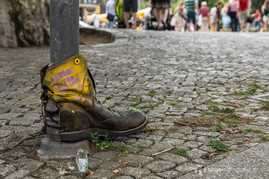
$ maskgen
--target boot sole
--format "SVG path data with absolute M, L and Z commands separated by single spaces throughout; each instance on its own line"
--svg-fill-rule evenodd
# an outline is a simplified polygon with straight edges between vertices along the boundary
M 146 126 L 148 122 L 148 118 L 146 116 L 146 119 L 144 123 L 139 126 L 135 128 L 123 131 L 112 131 L 105 129 L 96 128 L 92 128 L 86 129 L 81 131 L 71 132 L 60 133 L 60 140 L 66 142 L 73 142 L 91 138 L 91 134 L 89 133 L 94 133 L 96 132 L 100 134 L 107 134 L 108 136 L 115 137 L 126 136 L 138 133 L 139 132 L 146 127 Z

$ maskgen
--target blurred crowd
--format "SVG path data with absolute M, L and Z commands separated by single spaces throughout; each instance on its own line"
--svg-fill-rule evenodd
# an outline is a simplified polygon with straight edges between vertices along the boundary
M 267 32 L 269 13 L 269 0 L 265 0 L 263 6 L 259 9 L 251 10 L 251 0 L 229 0 L 229 2 L 224 5 L 222 1 L 217 2 L 210 10 L 207 6 L 207 2 L 203 1 L 199 7 L 196 0 L 186 0 L 183 2 L 179 3 L 178 7 L 175 10 L 175 12 L 171 22 L 175 29 L 181 31 L 187 30 L 192 31 L 218 31 L 230 31 L 234 32 L 243 31 L 259 31 L 257 32 L 265 31 Z M 191 25 L 193 26 L 191 30 Z M 254 11 L 254 13 L 250 12 Z
M 260 9 L 251 9 L 252 0 L 231 0 L 227 3 L 223 3 L 222 1 L 217 2 L 212 8 L 208 8 L 206 0 L 200 3 L 202 4 L 198 4 L 198 0 L 185 0 L 179 3 L 175 9 L 170 8 L 170 0 L 151 0 L 151 3 L 142 11 L 138 11 L 137 0 L 108 0 L 106 6 L 106 16 L 107 22 L 101 26 L 99 22 L 98 14 L 95 13 L 93 18 L 93 23 L 95 27 L 120 28 L 144 29 L 163 30 L 174 30 L 183 32 L 186 31 L 228 31 L 235 32 L 244 31 L 267 32 L 269 17 L 269 0 L 265 0 L 264 3 Z

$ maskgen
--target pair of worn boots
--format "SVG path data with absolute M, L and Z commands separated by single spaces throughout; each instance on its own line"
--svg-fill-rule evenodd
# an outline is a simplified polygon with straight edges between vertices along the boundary
M 41 96 L 42 104 L 42 112 L 45 124 L 47 136 L 51 139 L 58 141 L 78 141 L 89 138 L 91 133 L 97 132 L 101 134 L 107 134 L 110 136 L 124 136 L 136 133 L 142 130 L 146 126 L 148 121 L 142 112 L 135 110 L 117 113 L 102 106 L 100 102 L 99 103 L 94 95 L 95 85 L 93 77 L 88 69 L 86 60 L 82 55 L 78 54 L 66 60 L 52 66 L 45 66 L 41 71 L 41 83 L 43 91 Z

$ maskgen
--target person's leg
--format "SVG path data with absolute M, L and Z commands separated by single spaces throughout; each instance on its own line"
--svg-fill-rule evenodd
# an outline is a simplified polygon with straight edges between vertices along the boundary
M 132 2 L 130 1 L 132 0 L 123 0 L 123 4 L 124 16 L 124 21 L 127 29 L 129 29 L 130 28 L 129 23 L 130 14 L 129 13 L 131 9 L 131 7 L 130 7 Z
M 162 8 L 162 20 L 165 24 L 166 23 L 168 14 L 168 9 L 166 8 Z
M 233 19 L 233 32 L 237 32 L 237 20 L 235 16 Z
M 128 30 L 130 28 L 129 23 L 129 16 L 130 18 L 129 14 L 131 13 L 127 12 L 124 12 L 124 19 L 126 27 Z
M 216 32 L 217 30 L 217 23 L 214 23 L 213 26 L 213 27 L 214 30 L 212 31 Z
M 136 29 L 137 23 L 137 13 L 135 12 L 132 13 L 133 19 L 133 29 Z
M 244 11 L 240 12 L 239 13 L 239 17 L 238 18 L 240 25 L 240 31 L 242 31 L 243 33 L 244 27 L 244 20 L 243 22 L 244 15 Z M 236 26 L 236 28 L 237 28 L 237 27 Z
M 258 27 L 258 31 L 260 31 L 261 27 L 261 22 L 260 19 L 257 23 Z
M 209 21 L 207 17 L 205 18 L 204 19 L 204 30 L 207 31 L 208 31 L 209 23 Z
M 204 28 L 205 24 L 203 21 L 203 20 L 202 18 L 201 29 L 200 31 L 206 31 L 204 29 L 206 28 Z
M 264 16 L 263 17 L 263 26 L 262 27 L 264 32 L 268 31 L 267 30 L 267 19 L 266 18 L 268 17 Z
M 187 12 L 187 27 L 188 31 L 191 31 L 190 27 L 190 23 L 192 19 L 191 14 L 192 13 Z
M 256 30 L 257 25 L 257 21 L 255 19 L 253 22 L 253 26 Z
M 133 24 L 133 29 L 136 29 L 137 23 L 137 16 L 138 4 L 138 0 L 132 0 L 131 6 L 132 8 Z
M 194 27 L 194 32 L 197 31 L 197 26 L 195 13 L 194 12 L 192 16 L 192 20 Z
M 156 8 L 155 15 L 157 21 L 158 29 L 160 29 L 161 21 L 161 9 L 160 8 Z
M 267 32 L 268 23 L 268 19 L 267 19 L 264 24 L 264 32 Z
M 109 21 L 108 19 L 107 23 L 108 21 L 107 26 L 109 28 L 113 28 L 113 21 Z
M 234 32 L 235 26 L 235 19 L 231 14 L 231 26 L 232 32 Z
M 187 23 L 187 28 L 189 32 L 191 32 L 190 23 Z

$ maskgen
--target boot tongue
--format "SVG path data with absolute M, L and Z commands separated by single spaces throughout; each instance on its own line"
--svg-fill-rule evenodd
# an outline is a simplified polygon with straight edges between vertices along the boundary
M 48 99 L 48 102 L 46 106 L 45 110 L 49 112 L 56 112 L 58 109 L 57 104 L 56 106 L 56 102 L 55 104 L 54 101 L 50 99 Z

